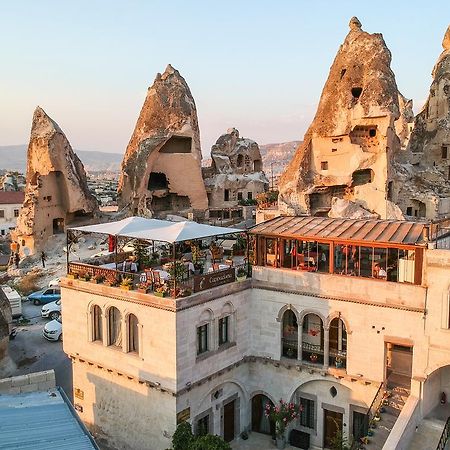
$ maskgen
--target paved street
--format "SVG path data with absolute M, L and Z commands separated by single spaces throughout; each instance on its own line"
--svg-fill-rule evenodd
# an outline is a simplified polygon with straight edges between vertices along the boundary
M 23 302 L 23 314 L 25 318 L 30 320 L 29 324 L 17 327 L 18 332 L 16 338 L 10 342 L 9 352 L 17 367 L 13 375 L 21 375 L 44 370 L 55 369 L 57 385 L 61 386 L 72 401 L 72 376 L 71 361 L 64 353 L 62 349 L 62 342 L 51 342 L 46 340 L 42 335 L 43 328 L 48 319 L 44 319 L 40 317 L 41 306 L 36 306 L 27 302 Z

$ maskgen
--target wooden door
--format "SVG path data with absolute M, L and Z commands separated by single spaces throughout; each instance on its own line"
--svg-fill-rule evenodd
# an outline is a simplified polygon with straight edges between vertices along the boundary
M 324 448 L 332 448 L 332 442 L 336 435 L 338 431 L 342 432 L 343 415 L 344 414 L 324 409 Z
M 235 401 L 227 403 L 224 407 L 224 419 L 223 417 L 224 425 L 224 439 L 227 443 L 233 440 L 235 436 Z

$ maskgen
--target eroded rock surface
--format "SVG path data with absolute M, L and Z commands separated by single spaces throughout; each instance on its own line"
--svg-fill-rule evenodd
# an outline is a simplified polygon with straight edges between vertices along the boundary
M 407 139 L 408 101 L 402 97 L 398 90 L 394 74 L 390 68 L 391 54 L 381 34 L 369 34 L 361 29 L 361 24 L 357 18 L 351 18 L 350 30 L 339 50 L 331 67 L 330 72 L 322 93 L 315 117 L 293 159 L 280 179 L 279 207 L 283 212 L 291 214 L 305 213 L 315 215 L 327 215 L 332 207 L 332 198 L 339 198 L 355 204 L 378 217 L 387 218 L 392 209 L 388 202 L 391 198 L 390 183 L 395 177 L 391 163 L 394 154 L 401 150 L 401 143 L 396 133 L 396 121 L 403 117 L 399 127 L 404 136 L 403 140 Z M 403 104 L 400 111 L 399 98 Z
M 64 233 L 66 225 L 83 216 L 91 215 L 99 209 L 96 200 L 88 191 L 86 176 L 83 165 L 72 149 L 70 144 L 65 135 L 56 122 L 51 119 L 42 108 L 37 107 L 34 113 L 27 156 L 27 182 L 25 192 L 25 200 L 18 219 L 18 224 L 13 237 L 20 245 L 21 255 L 31 255 L 42 248 L 49 236 L 58 233 Z
M 195 103 L 187 83 L 177 70 L 169 64 L 164 73 L 157 75 L 153 84 L 149 89 L 122 163 L 122 173 L 119 183 L 119 207 L 134 215 L 164 217 L 169 213 L 184 214 L 193 211 L 205 212 L 208 202 L 201 171 L 201 154 L 199 129 Z
M 450 53 L 450 26 L 449 26 L 442 42 L 443 50 L 432 72 L 433 80 L 430 89 L 429 96 L 422 110 L 415 119 L 406 154 L 399 162 L 408 164 L 398 165 L 399 174 L 396 192 L 397 202 L 406 216 L 421 217 L 431 219 L 444 217 L 450 215 Z
M 253 140 L 240 137 L 238 129 L 232 128 L 217 139 L 216 144 L 211 147 L 211 166 L 203 169 L 203 174 L 209 201 L 210 209 L 232 207 L 249 200 L 254 200 L 258 194 L 268 189 L 268 180 L 264 173 L 261 155 L 258 144 Z

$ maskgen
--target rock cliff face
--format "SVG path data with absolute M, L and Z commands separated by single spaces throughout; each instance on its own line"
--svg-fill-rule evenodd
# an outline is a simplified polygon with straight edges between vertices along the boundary
M 69 142 L 60 127 L 38 106 L 34 112 L 27 158 L 27 182 L 25 192 L 25 200 L 18 219 L 18 224 L 13 237 L 21 246 L 21 254 L 26 255 L 33 254 L 41 248 L 49 236 L 56 233 L 64 232 L 66 225 L 79 217 L 89 215 L 97 211 L 98 207 L 96 200 L 88 191 L 86 176 L 83 165 L 72 149 Z
M 395 123 L 401 116 L 399 101 L 400 94 L 397 87 L 394 74 L 390 68 L 391 54 L 385 43 L 381 34 L 370 34 L 362 30 L 359 20 L 353 17 L 350 22 L 350 30 L 335 58 L 321 96 L 316 115 L 294 157 L 279 181 L 279 206 L 283 212 L 292 214 L 305 213 L 315 215 L 327 215 L 331 208 L 333 198 L 343 199 L 353 203 L 382 218 L 388 217 L 394 207 L 390 203 L 389 182 L 396 176 L 392 171 L 392 156 L 401 149 L 401 143 L 395 131 Z
M 238 129 L 232 128 L 218 138 L 216 144 L 212 146 L 211 153 L 212 162 L 210 167 L 203 169 L 203 173 L 210 208 L 226 208 L 237 206 L 240 201 L 254 200 L 258 194 L 268 189 L 268 181 L 264 173 L 261 155 L 258 144 L 252 140 L 240 137 Z
M 400 173 L 398 187 L 396 194 L 400 206 L 405 215 L 415 217 L 438 218 L 450 215 L 450 58 L 450 25 L 442 42 L 443 50 L 432 72 L 433 80 L 430 89 L 430 94 L 422 110 L 416 117 L 405 157 L 399 162 L 408 162 L 399 168 Z
M 157 74 L 155 81 L 149 89 L 134 131 L 127 148 L 122 164 L 122 173 L 119 183 L 119 207 L 124 209 L 129 213 L 145 216 L 163 217 L 169 213 L 186 213 L 194 210 L 205 211 L 208 205 L 201 172 L 201 158 L 200 139 L 196 107 L 187 83 L 177 70 L 168 65 L 163 75 Z

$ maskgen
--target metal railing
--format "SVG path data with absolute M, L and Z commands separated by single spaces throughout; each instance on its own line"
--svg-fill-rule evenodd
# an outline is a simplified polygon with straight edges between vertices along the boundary
M 385 392 L 385 384 L 381 383 L 368 410 L 363 419 L 356 436 L 353 436 L 353 441 L 351 446 L 351 450 L 357 450 L 361 448 L 364 448 L 361 439 L 365 437 L 367 434 L 366 430 L 368 430 L 371 424 L 371 423 L 383 401 Z
M 436 450 L 446 450 L 447 448 L 447 444 L 450 440 L 450 415 L 447 419 L 447 420 L 442 433 L 438 444 L 436 448 Z

